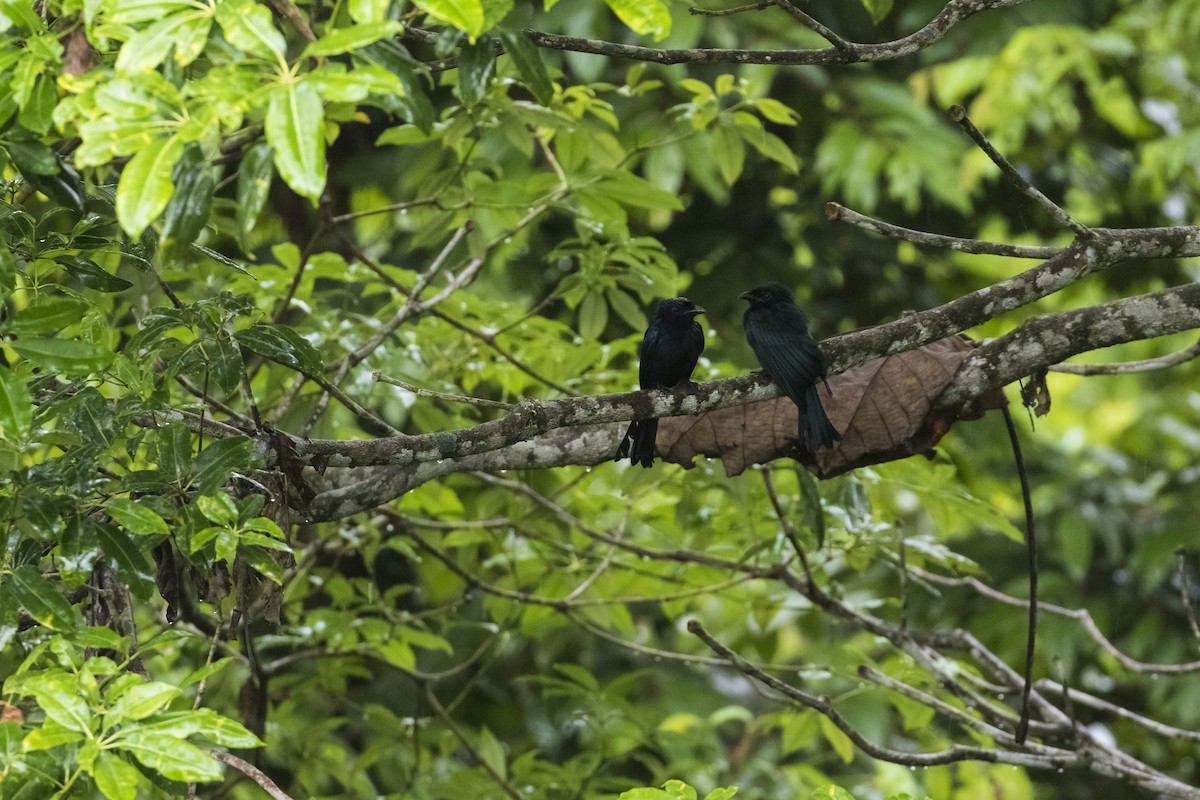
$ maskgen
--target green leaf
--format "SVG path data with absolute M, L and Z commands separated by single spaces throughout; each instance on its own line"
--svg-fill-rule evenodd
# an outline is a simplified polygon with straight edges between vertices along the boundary
M 863 7 L 867 10 L 871 17 L 873 23 L 877 25 L 885 19 L 891 11 L 893 7 L 894 0 L 861 0 Z
M 275 164 L 281 176 L 293 190 L 315 202 L 319 200 L 326 182 L 324 123 L 324 111 L 320 97 L 315 87 L 310 83 L 302 81 L 278 85 L 270 94 L 265 125 L 266 138 L 274 150 Z
M 210 442 L 197 457 L 193 465 L 192 481 L 199 494 L 210 494 L 223 485 L 234 470 L 247 468 L 251 461 L 251 439 L 244 437 L 231 437 Z
M 170 482 L 180 483 L 188 475 L 192 458 L 192 439 L 190 431 L 180 422 L 171 422 L 165 427 L 158 430 L 154 441 L 153 456 L 154 461 Z
M 855 749 L 853 741 L 827 717 L 823 715 L 819 717 L 819 727 L 822 735 L 846 765 L 851 763 L 854 758 Z
M 0 5 L 0 19 L 15 25 L 25 31 L 32 32 L 40 30 L 44 24 L 43 20 L 32 7 L 32 3 L 27 0 L 1 0 Z M 5 29 L 9 26 L 0 26 Z
M 800 116 L 796 111 L 779 101 L 769 97 L 757 100 L 754 105 L 764 118 L 774 123 L 789 126 L 796 125 Z
M 85 739 L 85 733 L 64 727 L 51 719 L 47 719 L 47 721 L 43 726 L 28 733 L 22 742 L 22 749 L 26 752 L 31 752 L 48 749 L 75 742 Z
M 228 495 L 219 492 L 212 495 L 204 495 L 196 499 L 196 505 L 204 516 L 210 521 L 218 525 L 229 527 L 236 525 L 238 521 L 238 510 L 232 499 Z
M 102 794 L 109 800 L 136 800 L 140 774 L 138 770 L 115 753 L 102 751 L 98 755 L 92 767 L 91 774 Z
M 217 7 L 217 20 L 230 44 L 247 53 L 269 59 L 283 61 L 286 49 L 286 42 L 282 34 L 274 27 L 271 12 L 265 5 L 249 0 L 224 0 Z
M 613 287 L 606 290 L 605 295 L 611 308 L 628 324 L 635 330 L 640 331 L 647 327 L 648 322 L 636 299 L 621 289 Z
M 170 529 L 162 517 L 146 506 L 127 498 L 115 498 L 107 504 L 106 509 L 110 517 L 129 532 L 139 535 L 169 535 Z
M 503 746 L 493 733 L 485 726 L 480 731 L 479 740 L 477 748 L 481 758 L 494 774 L 499 775 L 503 780 L 507 775 L 507 762 Z
M 789 173 L 796 174 L 799 170 L 799 164 L 795 155 L 782 139 L 760 128 L 752 129 L 740 125 L 737 129 L 743 139 L 760 153 L 783 166 Z
M 612 170 L 606 173 L 606 177 L 591 185 L 592 190 L 612 198 L 627 206 L 655 209 L 683 210 L 683 206 L 677 194 L 663 190 L 646 180 L 630 173 Z
M 529 89 L 542 105 L 549 105 L 554 95 L 554 88 L 541 57 L 540 51 L 522 33 L 514 31 L 503 31 L 501 35 L 506 51 Z
M 39 75 L 28 98 L 20 107 L 18 119 L 24 127 L 38 134 L 47 134 L 53 122 L 53 112 L 58 100 L 55 82 L 52 76 L 44 74 Z
M 138 238 L 145 229 L 164 210 L 174 191 L 172 177 L 174 164 L 181 157 L 184 147 L 182 142 L 176 135 L 168 138 L 157 137 L 152 139 L 134 155 L 122 171 L 116 194 L 116 211 L 121 226 L 132 239 Z
M 57 333 L 71 324 L 79 322 L 88 306 L 87 302 L 74 297 L 51 297 L 43 296 L 27 307 L 18 311 L 7 324 L 1 326 L 13 333 L 23 336 Z
M 245 348 L 256 354 L 310 375 L 320 376 L 324 369 L 320 355 L 313 346 L 289 326 L 261 324 L 236 332 L 233 337 Z
M 458 68 L 459 92 L 466 106 L 475 106 L 486 92 L 495 64 L 495 55 L 492 48 L 490 38 L 486 37 L 460 50 Z
M 56 152 L 44 142 L 34 139 L 18 139 L 10 138 L 5 145 L 7 151 L 17 169 L 27 177 L 32 174 L 43 175 L 56 175 L 60 169 L 60 163 Z
M 392 0 L 348 0 L 347 10 L 351 18 L 356 22 L 362 24 L 377 22 L 384 19 Z
M 90 260 L 74 255 L 64 255 L 56 258 L 56 262 L 63 266 L 67 273 L 82 287 L 108 293 L 120 292 L 134 285 L 129 281 L 115 276 Z
M 191 63 L 202 51 L 212 25 L 212 15 L 205 12 L 190 11 L 166 16 L 128 39 L 119 52 L 115 65 L 117 74 L 133 78 L 156 69 L 174 48 L 176 61 L 181 67 Z
M 64 689 L 60 686 L 46 686 L 34 691 L 35 697 L 39 707 L 45 712 L 46 717 L 65 729 L 85 734 L 89 732 L 91 720 L 91 714 L 86 700 L 79 696 L 71 689 Z
M 729 787 L 719 787 L 712 790 L 705 796 L 704 800 L 730 800 L 738 791 L 738 787 L 733 786 Z
M 402 31 L 404 27 L 401 23 L 389 20 L 354 25 L 335 29 L 308 45 L 301 56 L 310 57 L 338 55 L 362 48 L 384 38 L 392 36 Z
M 104 723 L 106 728 L 131 720 L 141 720 L 154 714 L 173 700 L 181 692 L 176 686 L 162 682 L 152 681 L 134 686 L 122 693 L 104 713 Z
M 484 31 L 485 14 L 482 0 L 414 0 L 415 5 L 440 22 L 450 25 L 468 34 L 472 41 Z
M 718 125 L 712 131 L 713 148 L 712 152 L 714 162 L 727 186 L 732 186 L 741 174 L 744 166 L 745 152 L 744 144 L 737 130 L 728 125 Z
M 212 168 L 204 157 L 200 145 L 196 143 L 189 143 L 172 169 L 172 179 L 174 191 L 164 211 L 160 242 L 168 251 L 192 244 L 203 230 L 212 209 L 215 181 Z
M 0 364 L 0 438 L 17 443 L 24 441 L 32 431 L 33 406 L 30 393 L 25 382 L 17 378 L 5 367 Z
M 247 246 L 248 238 L 267 200 L 274 169 L 272 146 L 265 143 L 259 143 L 248 150 L 240 163 L 238 177 L 236 218 L 243 249 Z
M 198 668 L 183 678 L 178 684 L 180 690 L 185 689 L 206 679 L 233 662 L 233 657 L 226 656 L 204 665 Z M 224 742 L 220 743 L 226 746 L 234 746 L 239 747 L 247 745 L 231 745 Z M 207 709 L 202 709 L 199 711 L 207 711 Z
M 606 0 L 608 5 L 623 23 L 639 34 L 652 36 L 656 41 L 661 41 L 670 33 L 671 27 L 670 11 L 665 0 Z
M 579 308 L 579 333 L 586 340 L 598 340 L 603 333 L 607 323 L 607 305 L 604 300 L 603 295 L 598 292 L 590 292 L 584 296 Z
M 117 740 L 118 749 L 131 753 L 139 762 L 168 779 L 181 782 L 201 782 L 216 781 L 222 779 L 222 771 L 219 763 L 198 747 L 172 735 L 145 731 L 135 727 Z
M 94 536 L 106 558 L 112 565 L 118 576 L 139 598 L 148 599 L 154 584 L 154 568 L 145 550 L 124 532 L 110 525 L 93 523 L 88 521 Z
M 82 376 L 101 371 L 111 362 L 115 355 L 111 350 L 94 344 L 66 339 L 37 339 L 28 338 L 8 343 L 11 348 L 42 369 L 50 371 Z

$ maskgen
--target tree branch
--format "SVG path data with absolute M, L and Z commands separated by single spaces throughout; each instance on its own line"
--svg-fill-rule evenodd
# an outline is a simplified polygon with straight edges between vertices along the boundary
M 951 28 L 963 20 L 982 11 L 1019 5 L 1030 0 L 951 0 L 927 25 L 910 35 L 890 42 L 873 44 L 845 42 L 841 45 L 819 50 L 757 50 L 704 48 L 700 49 L 660 49 L 566 36 L 528 29 L 523 32 L 537 47 L 653 62 L 661 64 L 700 63 L 772 64 L 789 65 L 825 65 L 894 60 L 923 50 L 943 38 Z

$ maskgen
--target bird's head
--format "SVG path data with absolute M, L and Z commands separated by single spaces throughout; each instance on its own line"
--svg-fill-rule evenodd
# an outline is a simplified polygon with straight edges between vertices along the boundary
M 678 297 L 661 300 L 655 313 L 661 318 L 674 320 L 683 320 L 690 319 L 705 312 L 703 308 L 684 297 Z
M 741 299 L 747 300 L 752 308 L 782 304 L 794 304 L 795 300 L 792 292 L 782 285 L 775 282 L 770 282 L 761 285 L 739 295 Z

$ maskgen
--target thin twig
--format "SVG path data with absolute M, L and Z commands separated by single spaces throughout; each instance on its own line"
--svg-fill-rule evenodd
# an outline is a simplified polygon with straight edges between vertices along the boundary
M 204 748 L 213 758 L 236 769 L 250 779 L 275 800 L 294 800 L 291 796 L 286 793 L 265 773 L 257 767 L 241 758 L 225 751 L 212 748 Z
M 372 374 L 373 380 L 391 385 L 397 386 L 419 396 L 484 407 L 507 409 L 513 408 L 512 404 L 499 401 L 441 392 L 420 387 L 402 380 L 386 376 L 377 371 Z
M 1038 586 L 1037 541 L 1030 486 L 1017 431 L 1011 412 L 1006 404 L 1002 409 L 1014 457 L 1015 467 L 1019 478 L 1025 514 L 1025 527 L 1029 589 L 1027 636 L 1021 718 L 1016 731 L 1017 743 L 1023 743 L 1028 730 L 1030 715 L 1030 695 L 1032 688 L 1032 673 L 1035 651 L 1037 622 Z
M 760 470 L 766 491 L 782 529 L 792 546 L 799 560 L 806 579 L 809 585 L 816 586 L 810 567 L 805 550 L 796 532 L 783 508 L 775 490 L 772 480 L 770 467 L 765 467 Z
M 846 40 L 799 8 L 792 0 L 773 0 L 774 5 L 786 12 L 805 26 L 825 39 L 837 49 L 844 52 L 849 52 L 853 51 L 853 45 Z
M 1077 688 L 1070 688 L 1064 683 L 1047 679 L 1040 679 L 1035 683 L 1038 690 L 1056 693 L 1065 697 L 1069 696 L 1074 703 L 1109 713 L 1134 723 L 1153 732 L 1166 737 L 1188 741 L 1200 742 L 1200 732 L 1183 729 L 1165 724 L 1138 714 L 1118 705 L 1081 691 Z
M 993 162 L 1017 189 L 1033 200 L 1051 215 L 1056 221 L 1074 231 L 1078 236 L 1089 237 L 1093 235 L 1091 229 L 1076 220 L 1023 177 L 972 123 L 961 105 L 952 105 L 949 110 L 949 115 Z
M 1150 371 L 1171 367 L 1193 360 L 1200 356 L 1200 340 L 1182 351 L 1153 358 L 1108 364 L 1078 364 L 1063 363 L 1052 365 L 1048 369 L 1055 372 L 1085 376 L 1119 375 Z
M 425 698 L 436 714 L 470 755 L 492 778 L 505 794 L 514 800 L 523 800 L 513 787 L 509 785 L 502 775 L 488 762 L 471 742 L 468 736 L 457 724 L 437 697 L 431 684 L 425 682 L 423 686 Z
M 713 17 L 728 16 L 750 11 L 759 11 L 767 9 L 774 5 L 773 0 L 760 0 L 756 3 L 725 9 L 707 9 L 695 7 L 690 7 L 688 10 L 689 14 L 696 16 L 709 16 Z
M 828 220 L 845 222 L 865 230 L 887 237 L 911 242 L 919 245 L 949 249 L 965 253 L 994 255 L 1018 258 L 1047 259 L 1061 252 L 1063 248 L 1054 246 L 1016 245 L 936 234 L 898 226 L 849 209 L 835 202 L 825 204 L 825 215 Z

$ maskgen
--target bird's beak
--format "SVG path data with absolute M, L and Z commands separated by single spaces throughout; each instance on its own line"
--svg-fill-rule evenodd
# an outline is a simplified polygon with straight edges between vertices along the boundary
M 739 299 L 748 300 L 751 298 L 752 291 L 747 291 L 739 294 Z
M 690 312 L 691 315 L 694 316 L 706 313 L 704 308 L 697 305 L 694 305 Z

